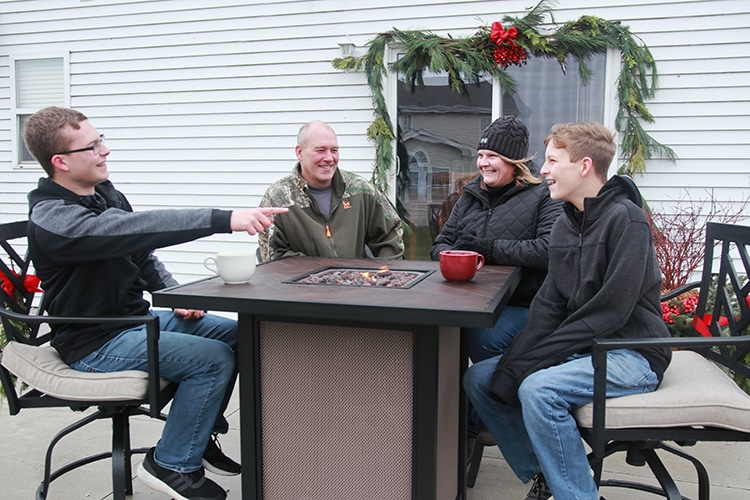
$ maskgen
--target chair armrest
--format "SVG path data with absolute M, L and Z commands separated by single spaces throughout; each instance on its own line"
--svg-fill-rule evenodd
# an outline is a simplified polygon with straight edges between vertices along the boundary
M 138 325 L 142 324 L 146 326 L 147 340 L 149 391 L 149 410 L 152 417 L 158 418 L 161 410 L 167 403 L 167 398 L 162 398 L 160 382 L 158 343 L 160 332 L 159 317 L 147 315 L 139 316 L 107 317 L 71 317 L 36 315 L 21 314 L 8 310 L 0 310 L 0 314 L 11 320 L 31 325 L 52 324 L 97 324 L 119 326 Z M 45 335 L 27 342 L 36 345 L 41 345 L 49 341 L 49 335 Z M 15 339 L 23 342 L 23 339 Z
M 606 408 L 606 385 L 607 351 L 622 349 L 640 349 L 652 347 L 660 347 L 690 349 L 699 351 L 714 347 L 723 347 L 744 345 L 750 347 L 750 336 L 729 336 L 727 337 L 675 337 L 653 338 L 618 339 L 611 338 L 594 340 L 592 346 L 592 363 L 594 367 L 594 382 L 592 428 L 592 435 L 595 441 L 591 443 L 594 454 L 599 457 L 603 456 L 606 440 L 596 438 L 604 436 Z M 721 361 L 721 359 L 714 359 L 714 361 Z
M 674 289 L 660 296 L 660 301 L 663 302 L 670 300 L 683 294 L 693 289 L 700 288 L 702 281 L 695 281 L 681 286 Z
M 715 346 L 729 346 L 750 343 L 750 336 L 705 337 L 699 336 L 694 337 L 673 337 L 651 338 L 636 338 L 626 339 L 616 338 L 594 339 L 592 346 L 592 353 L 596 359 L 597 352 L 603 358 L 606 351 L 621 349 L 634 349 L 654 347 L 699 348 L 705 348 Z

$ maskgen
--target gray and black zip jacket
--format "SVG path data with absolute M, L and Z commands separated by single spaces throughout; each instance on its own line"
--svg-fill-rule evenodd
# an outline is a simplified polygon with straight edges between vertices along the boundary
M 178 284 L 152 252 L 156 249 L 186 242 L 216 233 L 230 232 L 231 211 L 210 209 L 160 210 L 134 212 L 126 198 L 108 181 L 99 184 L 94 195 L 80 196 L 46 178 L 41 178 L 37 188 L 29 193 L 29 221 L 27 230 L 30 256 L 44 292 L 44 308 L 50 315 L 84 317 L 145 315 L 151 306 L 143 297 L 143 291 L 154 291 Z M 66 363 L 73 363 L 102 346 L 125 328 L 114 328 L 97 325 L 58 325 L 52 344 Z

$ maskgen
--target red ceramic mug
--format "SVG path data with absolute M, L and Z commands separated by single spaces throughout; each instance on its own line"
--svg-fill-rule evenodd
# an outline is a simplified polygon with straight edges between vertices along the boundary
M 474 251 L 458 250 L 446 250 L 440 252 L 439 264 L 441 272 L 446 280 L 462 282 L 470 281 L 475 275 L 477 270 L 481 269 L 484 264 L 484 257 L 480 254 Z

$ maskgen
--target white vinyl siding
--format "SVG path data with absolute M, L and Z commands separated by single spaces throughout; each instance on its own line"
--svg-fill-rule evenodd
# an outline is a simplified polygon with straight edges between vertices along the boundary
M 329 121 L 340 137 L 341 167 L 369 177 L 376 154 L 365 133 L 374 116 L 365 74 L 341 72 L 329 62 L 340 55 L 339 44 L 349 38 L 363 54 L 368 40 L 392 28 L 429 30 L 441 35 L 466 36 L 506 15 L 521 16 L 531 4 L 525 1 L 387 0 L 254 0 L 100 0 L 61 2 L 57 0 L 2 1 L 0 37 L 0 221 L 12 221 L 26 217 L 26 195 L 43 171 L 17 167 L 18 150 L 13 138 L 10 86 L 11 60 L 25 53 L 69 54 L 66 69 L 69 105 L 87 114 L 113 151 L 108 161 L 112 181 L 129 197 L 136 209 L 206 206 L 229 209 L 256 206 L 268 185 L 292 169 L 297 128 L 304 122 L 315 118 Z M 635 180 L 652 206 L 678 199 L 686 187 L 699 199 L 713 186 L 719 199 L 737 201 L 750 193 L 750 2 L 743 0 L 625 0 L 609 3 L 592 0 L 566 0 L 555 5 L 554 17 L 558 24 L 587 14 L 621 22 L 647 43 L 657 61 L 661 89 L 648 105 L 657 122 L 645 126 L 655 139 L 673 148 L 679 157 L 676 164 L 658 158 L 647 162 L 648 174 Z M 256 237 L 222 234 L 157 252 L 181 282 L 209 274 L 201 265 L 206 255 L 223 250 L 255 249 Z

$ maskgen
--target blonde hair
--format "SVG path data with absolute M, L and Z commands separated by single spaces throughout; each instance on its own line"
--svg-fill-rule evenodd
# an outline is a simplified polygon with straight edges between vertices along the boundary
M 533 174 L 530 169 L 527 163 L 533 160 L 537 156 L 536 153 L 532 156 L 518 160 L 514 160 L 503 158 L 507 163 L 514 165 L 514 172 L 515 182 L 517 187 L 522 187 L 525 185 L 531 185 L 540 184 L 543 180 L 538 176 Z
M 596 175 L 602 180 L 606 182 L 608 175 L 608 170 L 616 152 L 616 146 L 613 133 L 607 128 L 598 122 L 584 122 L 582 123 L 564 123 L 553 125 L 550 134 L 544 141 L 545 147 L 552 140 L 554 147 L 567 150 L 571 161 L 576 162 L 585 157 L 591 158 Z

